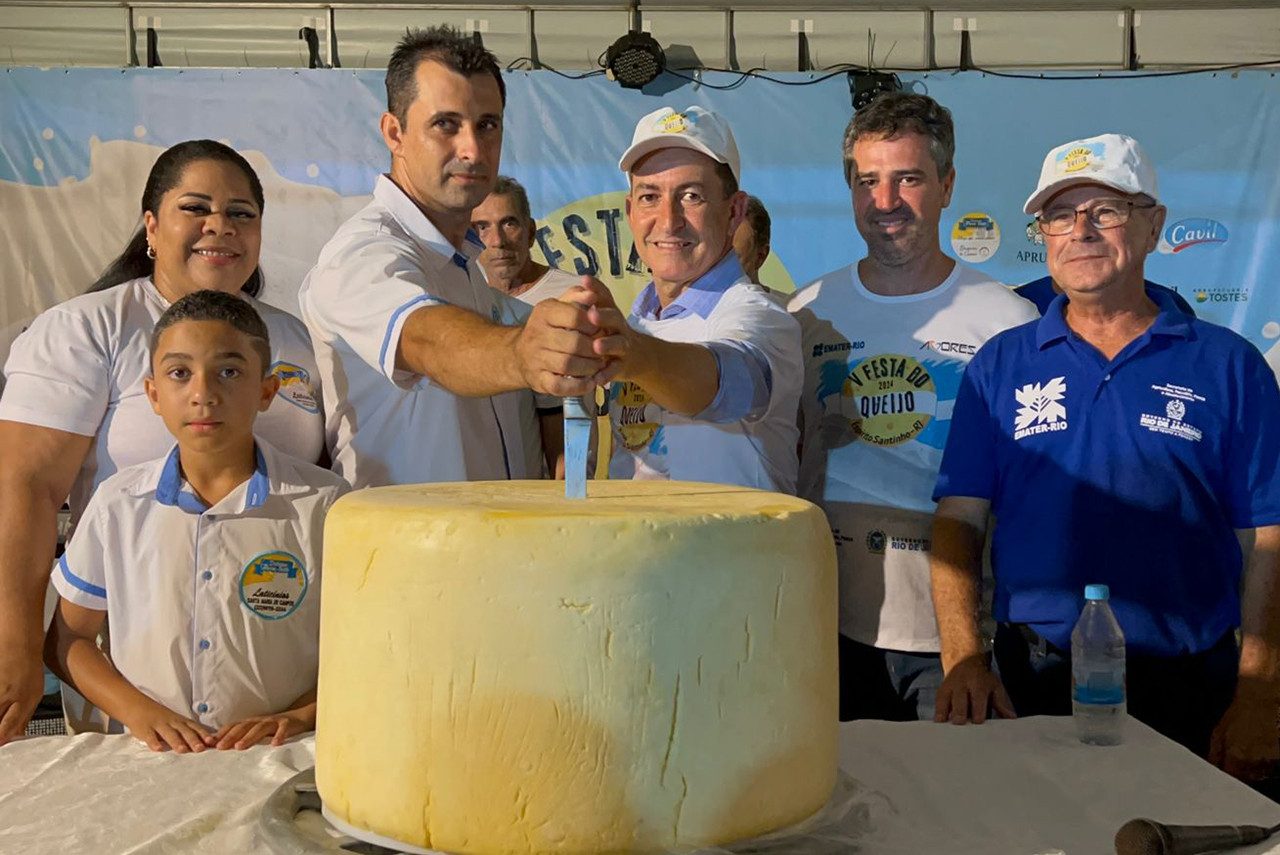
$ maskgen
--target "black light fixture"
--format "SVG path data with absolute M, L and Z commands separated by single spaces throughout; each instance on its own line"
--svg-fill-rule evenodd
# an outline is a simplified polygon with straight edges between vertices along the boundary
M 659 44 L 650 34 L 640 31 L 633 31 L 619 38 L 607 50 L 605 59 L 606 75 L 625 88 L 639 89 L 654 80 L 665 70 L 666 64 L 665 54 Z
M 631 11 L 633 24 L 630 31 L 615 41 L 606 51 L 604 63 L 607 78 L 616 81 L 625 88 L 639 89 L 657 78 L 666 69 L 666 56 L 660 45 L 650 34 L 643 31 L 638 1 L 632 5 Z
M 901 83 L 896 74 L 870 71 L 852 71 L 847 74 L 852 102 L 855 112 L 868 104 L 878 96 L 886 92 L 898 91 L 902 88 Z

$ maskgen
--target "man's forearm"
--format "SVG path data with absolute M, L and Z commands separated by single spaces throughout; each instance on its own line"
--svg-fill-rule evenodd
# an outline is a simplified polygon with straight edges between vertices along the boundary
M 521 374 L 515 348 L 521 329 L 494 324 L 472 311 L 453 306 L 439 305 L 416 310 L 404 324 L 397 353 L 397 368 L 419 374 L 454 394 L 475 397 L 488 396 L 526 387 L 527 383 Z
M 670 412 L 690 416 L 702 412 L 713 402 L 718 391 L 720 379 L 716 359 L 710 349 L 702 345 L 666 341 L 645 335 L 638 335 L 636 339 L 636 350 L 625 378 L 640 385 L 655 402 Z
M 933 599 L 941 638 L 942 664 L 946 671 L 964 659 L 982 655 L 983 648 L 979 625 L 979 611 L 982 552 L 985 534 L 967 522 L 937 515 L 932 530 L 930 564 Z
M 1266 526 L 1254 530 L 1254 542 L 1246 561 L 1241 597 L 1242 609 L 1241 619 L 1242 639 L 1239 667 L 1240 691 L 1262 695 L 1274 700 L 1280 700 L 1280 526 Z

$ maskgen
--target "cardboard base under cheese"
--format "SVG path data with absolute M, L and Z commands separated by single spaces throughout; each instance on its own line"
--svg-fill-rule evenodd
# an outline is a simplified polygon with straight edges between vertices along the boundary
M 795 498 L 732 487 L 674 482 L 592 482 L 590 499 L 570 502 L 553 482 L 503 482 L 382 488 L 356 492 L 337 502 L 326 522 L 316 776 L 326 813 L 355 828 L 422 848 L 477 855 L 648 851 L 731 842 L 797 822 L 825 805 L 836 777 L 837 700 L 835 559 L 829 531 L 819 509 Z

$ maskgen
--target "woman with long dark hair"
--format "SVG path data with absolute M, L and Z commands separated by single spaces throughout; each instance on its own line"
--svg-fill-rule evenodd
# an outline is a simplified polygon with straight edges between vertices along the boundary
M 167 452 L 173 441 L 147 399 L 143 382 L 149 371 L 148 338 L 156 320 L 171 303 L 193 291 L 208 289 L 241 294 L 262 316 L 270 331 L 272 369 L 281 379 L 280 393 L 257 422 L 256 433 L 272 445 L 311 463 L 321 458 L 324 442 L 319 386 L 309 336 L 300 320 L 254 299 L 262 284 L 258 265 L 264 197 L 260 181 L 248 162 L 230 147 L 207 139 L 177 144 L 161 154 L 151 170 L 141 200 L 143 226 L 87 293 L 44 311 L 15 342 L 5 367 L 6 383 L 0 402 L 0 655 L 0 745 L 21 733 L 42 692 L 43 603 L 57 538 L 57 513 L 69 495 L 73 525 L 96 486 L 120 468 L 155 458 Z

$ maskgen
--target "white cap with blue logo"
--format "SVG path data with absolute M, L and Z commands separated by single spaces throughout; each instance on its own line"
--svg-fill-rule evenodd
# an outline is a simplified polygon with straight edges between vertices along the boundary
M 1053 195 L 1069 187 L 1082 184 L 1102 184 L 1126 194 L 1144 194 L 1158 201 L 1156 173 L 1153 165 L 1138 141 L 1122 134 L 1106 134 L 1063 144 L 1053 149 L 1045 156 L 1037 188 L 1025 203 L 1024 213 L 1038 214 Z
M 692 106 L 679 113 L 671 107 L 663 107 L 643 117 L 636 126 L 631 144 L 623 154 L 618 167 L 624 172 L 630 172 L 635 163 L 648 154 L 664 148 L 681 147 L 698 151 L 729 167 L 735 179 L 740 181 L 740 159 L 735 139 L 727 122 L 718 114 L 696 106 Z

